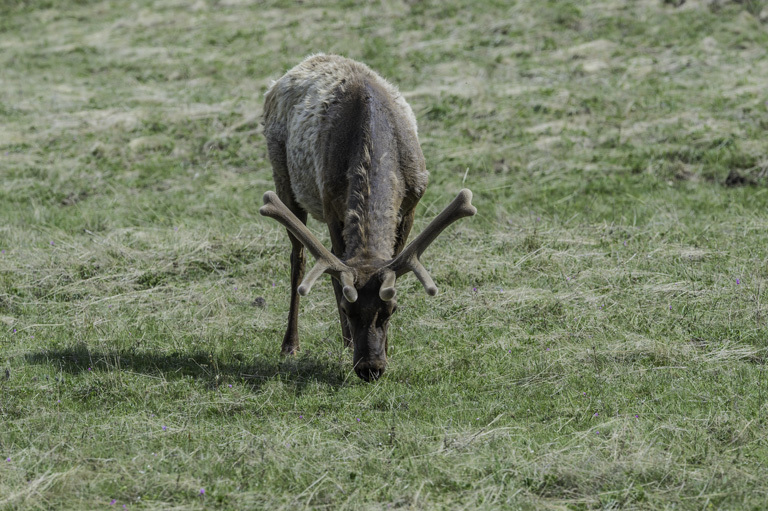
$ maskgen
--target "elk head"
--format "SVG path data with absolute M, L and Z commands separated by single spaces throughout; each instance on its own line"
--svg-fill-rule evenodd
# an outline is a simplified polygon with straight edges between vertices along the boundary
M 390 318 L 397 308 L 395 283 L 397 278 L 412 271 L 430 296 L 436 295 L 437 288 L 426 269 L 420 261 L 420 256 L 445 228 L 461 218 L 474 215 L 477 210 L 471 203 L 472 192 L 464 188 L 457 196 L 404 250 L 388 261 L 345 262 L 325 248 L 306 226 L 283 204 L 275 193 L 270 191 L 263 194 L 264 205 L 260 209 L 260 214 L 273 218 L 285 226 L 306 248 L 316 258 L 316 263 L 305 276 L 298 288 L 299 295 L 306 296 L 315 282 L 322 274 L 327 273 L 340 282 L 343 288 L 340 306 L 346 316 L 351 331 L 354 348 L 353 361 L 355 370 L 359 377 L 367 381 L 379 379 L 387 364 L 387 331 Z

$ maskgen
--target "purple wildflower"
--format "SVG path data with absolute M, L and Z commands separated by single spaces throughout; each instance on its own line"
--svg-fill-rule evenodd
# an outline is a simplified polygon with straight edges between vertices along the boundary
M 109 505 L 115 505 L 116 503 L 116 499 L 113 499 L 111 500 Z
M 201 488 L 199 493 L 200 493 L 201 496 L 204 496 L 205 494 L 205 489 L 203 488 Z
M 167 428 L 164 424 L 162 427 L 163 432 L 164 431 L 168 430 L 167 429 Z
M 742 284 L 741 283 L 739 278 L 736 278 L 736 284 L 738 285 Z

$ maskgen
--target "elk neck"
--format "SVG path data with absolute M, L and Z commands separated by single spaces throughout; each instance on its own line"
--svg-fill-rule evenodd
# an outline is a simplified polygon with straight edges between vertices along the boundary
M 365 81 L 358 89 L 362 124 L 358 156 L 348 170 L 347 211 L 345 216 L 343 235 L 346 248 L 345 259 L 351 266 L 376 268 L 392 258 L 396 239 L 401 205 L 403 200 L 405 187 L 401 170 L 398 142 L 395 132 L 397 128 L 389 97 L 374 84 Z

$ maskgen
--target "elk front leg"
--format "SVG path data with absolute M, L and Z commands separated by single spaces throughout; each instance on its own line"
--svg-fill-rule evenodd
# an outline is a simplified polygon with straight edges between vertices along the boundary
M 342 332 L 343 345 L 348 348 L 353 346 L 351 334 L 348 322 L 346 316 L 342 310 L 340 305 L 343 298 L 342 287 L 341 283 L 334 278 L 332 282 L 336 300 L 337 306 Z M 333 254 L 340 258 L 344 257 L 345 245 L 342 234 L 344 226 L 337 222 L 333 222 L 329 224 L 329 229 L 333 250 Z
M 282 344 L 281 355 L 293 355 L 299 350 L 298 325 L 299 303 L 298 285 L 303 278 L 305 269 L 305 259 L 304 248 L 301 242 L 289 232 L 289 236 L 292 246 L 292 250 L 290 258 L 291 266 L 291 295 L 287 329 Z

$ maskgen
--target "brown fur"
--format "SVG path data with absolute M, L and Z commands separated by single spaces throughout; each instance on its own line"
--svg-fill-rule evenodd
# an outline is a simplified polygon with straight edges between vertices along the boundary
M 264 122 L 278 195 L 282 200 L 293 199 L 300 208 L 324 223 L 338 222 L 344 225 L 343 236 L 346 246 L 343 259 L 365 261 L 392 258 L 399 222 L 417 203 L 426 188 L 428 174 L 418 141 L 415 119 L 410 108 L 394 87 L 361 63 L 333 55 L 319 55 L 308 58 L 277 81 L 266 94 Z
M 355 286 L 360 292 L 360 300 L 353 305 L 342 296 L 340 283 L 333 280 L 345 343 L 354 341 L 356 370 L 367 380 L 368 368 L 378 377 L 386 363 L 386 326 L 397 304 L 382 301 L 377 294 L 381 283 L 380 268 L 402 250 L 413 223 L 414 209 L 426 189 L 428 176 L 423 155 L 418 142 L 416 122 L 412 111 L 397 89 L 363 64 L 336 55 L 316 55 L 307 58 L 274 83 L 265 95 L 264 124 L 277 195 L 303 223 L 308 214 L 329 225 L 334 253 L 356 272 Z M 292 235 L 292 294 L 288 328 L 283 343 L 283 353 L 293 353 L 298 347 L 297 323 L 298 309 L 297 287 L 304 269 L 303 248 Z M 384 325 L 375 332 L 372 324 Z

